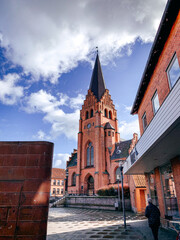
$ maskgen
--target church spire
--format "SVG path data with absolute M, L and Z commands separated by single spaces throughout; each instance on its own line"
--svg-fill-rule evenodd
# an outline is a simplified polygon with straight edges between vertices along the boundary
M 102 72 L 101 65 L 99 60 L 98 51 L 97 54 L 95 63 L 92 76 L 90 86 L 89 88 L 93 93 L 96 97 L 99 102 L 101 98 L 104 93 L 106 88 Z

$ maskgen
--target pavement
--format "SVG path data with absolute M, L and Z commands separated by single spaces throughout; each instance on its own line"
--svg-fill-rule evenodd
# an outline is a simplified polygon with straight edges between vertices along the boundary
M 95 210 L 91 209 L 67 208 L 50 208 L 49 211 L 48 223 L 47 236 L 47 240 L 71 240 L 69 239 L 77 240 L 84 239 L 88 240 L 93 239 L 119 239 L 124 240 L 128 239 L 143 240 L 153 240 L 151 231 L 148 226 L 147 219 L 143 216 L 138 215 L 131 212 L 126 212 L 127 227 L 128 228 L 124 229 L 123 224 L 123 216 L 122 212 L 114 211 Z M 159 240 L 175 240 L 176 236 L 175 232 L 160 229 L 159 234 Z

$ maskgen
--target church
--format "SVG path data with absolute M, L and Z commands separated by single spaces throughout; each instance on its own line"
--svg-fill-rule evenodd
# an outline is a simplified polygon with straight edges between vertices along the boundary
M 117 110 L 116 110 L 108 90 L 106 88 L 98 53 L 97 54 L 88 92 L 80 113 L 78 140 L 78 147 L 73 152 L 67 162 L 68 178 L 68 183 L 67 190 L 69 194 L 81 194 L 92 195 L 97 194 L 97 191 L 101 189 L 108 189 L 112 187 L 118 188 L 119 164 L 124 162 L 137 142 L 138 138 L 137 134 L 134 133 L 132 139 L 128 140 L 121 140 L 118 128 Z M 124 176 L 124 187 L 129 189 L 128 176 Z

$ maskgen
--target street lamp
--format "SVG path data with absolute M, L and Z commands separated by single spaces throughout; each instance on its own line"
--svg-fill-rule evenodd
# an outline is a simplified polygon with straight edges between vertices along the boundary
M 125 207 L 124 193 L 123 186 L 123 167 L 121 162 L 119 165 L 121 174 L 121 178 L 122 190 L 122 203 L 123 211 L 124 225 L 125 230 L 126 228 L 126 222 Z
M 117 174 L 116 177 L 118 181 L 118 210 L 120 210 L 120 190 L 119 186 L 120 174 Z

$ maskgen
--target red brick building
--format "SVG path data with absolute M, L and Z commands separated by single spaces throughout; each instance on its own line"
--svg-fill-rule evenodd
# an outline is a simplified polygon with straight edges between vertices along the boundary
M 64 183 L 65 175 L 65 171 L 64 169 L 56 168 L 52 168 L 51 177 L 51 186 L 50 195 L 53 197 L 59 197 L 63 196 L 65 192 L 64 189 Z
M 118 131 L 118 127 L 117 112 L 114 105 L 108 90 L 105 85 L 98 54 L 97 55 L 89 89 L 80 114 L 78 140 L 78 149 L 73 152 L 67 163 L 68 175 L 68 193 L 77 194 L 87 194 L 91 195 L 97 192 L 97 190 L 113 187 L 117 187 L 117 175 L 119 175 L 119 162 L 124 162 L 129 154 L 129 150 L 132 149 L 137 140 L 137 134 L 134 134 L 132 139 L 125 141 L 120 141 L 120 134 Z M 124 179 L 124 186 L 128 188 L 128 179 L 126 175 Z
M 128 158 L 124 166 L 124 170 L 127 175 L 134 174 L 146 174 L 147 196 L 150 196 L 155 204 L 159 206 L 162 217 L 171 218 L 179 217 L 180 209 L 180 122 L 180 37 L 180 20 L 179 1 L 173 0 L 169 0 L 164 13 L 157 33 L 149 56 L 131 112 L 133 114 L 138 114 L 141 136 L 134 150 Z

